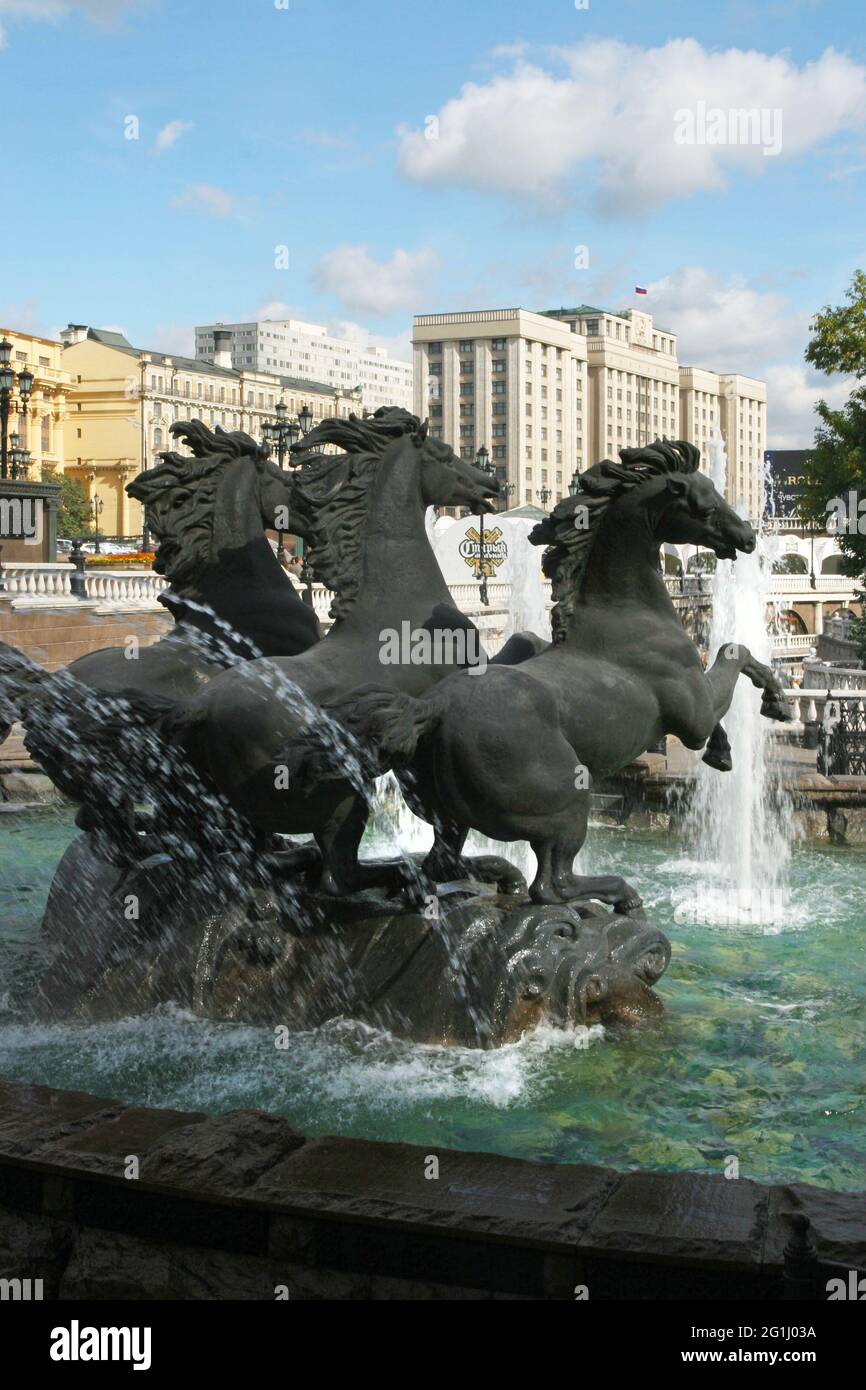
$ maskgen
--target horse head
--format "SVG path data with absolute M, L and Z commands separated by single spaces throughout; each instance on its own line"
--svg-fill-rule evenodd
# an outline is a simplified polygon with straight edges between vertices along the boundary
M 425 421 L 419 446 L 422 461 L 421 482 L 422 498 L 425 506 L 468 507 L 474 514 L 491 509 L 484 504 L 499 495 L 499 483 L 497 479 L 471 462 L 462 459 L 443 441 L 430 436 Z
M 211 431 L 201 420 L 173 423 L 170 433 L 185 442 L 192 453 L 162 452 L 160 464 L 142 473 L 127 486 L 127 492 L 145 505 L 148 525 L 158 542 L 154 569 L 169 579 L 175 592 L 194 591 L 205 570 L 218 564 L 225 552 L 262 537 L 265 529 L 289 529 L 281 522 L 283 511 L 288 518 L 292 478 L 267 460 L 268 449 L 243 432 Z
M 752 553 L 756 545 L 755 533 L 749 523 L 741 518 L 719 493 L 708 476 L 696 471 L 688 473 L 674 472 L 665 478 L 666 501 L 656 527 L 656 536 L 660 542 L 693 544 L 711 549 L 719 559 L 734 560 L 737 552 Z

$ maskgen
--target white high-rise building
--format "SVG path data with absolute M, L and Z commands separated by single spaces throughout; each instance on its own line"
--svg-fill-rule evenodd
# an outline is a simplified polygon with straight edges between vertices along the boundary
M 417 316 L 414 322 L 415 412 L 429 417 L 431 429 L 467 458 L 485 444 L 508 488 L 510 504 L 548 504 L 564 496 L 573 474 L 604 458 L 616 458 L 620 449 L 646 445 L 661 437 L 686 439 L 700 447 L 705 471 L 708 438 L 716 428 L 722 430 L 728 457 L 728 499 L 758 516 L 762 497 L 762 462 L 766 441 L 766 388 L 764 383 L 738 374 L 724 374 L 678 364 L 676 334 L 655 324 L 651 315 L 639 309 L 612 311 L 585 305 L 535 313 L 519 308 Z
M 411 411 L 413 398 L 411 364 L 389 357 L 384 349 L 371 345 L 361 348 L 355 343 L 330 336 L 324 326 L 290 319 L 198 326 L 196 330 L 196 359 L 212 363 L 221 345 L 231 351 L 232 367 L 317 381 L 348 392 L 359 386 L 364 407 L 371 412 L 382 406 L 399 406 Z

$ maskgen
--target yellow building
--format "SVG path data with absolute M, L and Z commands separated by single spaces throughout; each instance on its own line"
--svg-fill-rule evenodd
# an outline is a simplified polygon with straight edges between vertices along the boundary
M 63 368 L 61 343 L 0 325 L 0 340 L 6 339 L 12 346 L 10 364 L 16 375 L 27 367 L 35 378 L 25 414 L 16 390 L 12 398 L 8 426 L 9 435 L 16 433 L 21 437 L 21 447 L 29 450 L 31 456 L 28 475 L 32 481 L 41 481 L 43 468 L 62 471 L 64 466 L 64 443 L 63 420 L 66 409 L 69 375 Z
M 325 384 L 259 372 L 232 369 L 229 353 L 218 353 L 213 363 L 135 348 L 120 333 L 71 324 L 62 334 L 64 367 L 70 379 L 68 411 L 65 424 L 66 472 L 81 479 L 97 504 L 99 532 L 104 536 L 136 536 L 142 533 L 143 518 L 140 504 L 126 495 L 125 484 L 141 470 L 156 465 L 160 450 L 181 448 L 168 432 L 175 421 L 201 418 L 207 426 L 242 431 L 263 440 L 265 422 L 273 419 L 277 402 L 284 400 L 292 417 L 308 404 L 315 424 L 325 417 L 361 411 L 359 387 L 349 393 Z

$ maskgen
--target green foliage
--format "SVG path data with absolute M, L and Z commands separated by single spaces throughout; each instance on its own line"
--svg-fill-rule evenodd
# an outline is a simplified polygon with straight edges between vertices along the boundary
M 828 305 L 815 315 L 810 326 L 811 337 L 805 355 L 807 362 L 828 374 L 835 373 L 851 374 L 859 378 L 866 375 L 866 274 L 858 269 L 845 296 L 847 304 L 834 308 Z
M 833 410 L 822 399 L 815 408 L 819 419 L 814 443 L 806 462 L 802 510 L 805 519 L 822 532 L 828 528 L 828 504 L 839 498 L 854 524 L 836 533 L 843 558 L 843 571 L 854 578 L 866 573 L 866 515 L 860 516 L 857 503 L 866 496 L 866 386 L 857 386 L 841 409 Z M 824 372 L 851 374 L 859 379 L 866 376 L 866 273 L 857 271 L 845 296 L 847 303 L 837 307 L 827 306 L 812 319 L 811 336 L 805 355 L 807 361 Z M 854 637 L 866 648 L 865 622 L 856 624 L 861 635 Z
M 86 488 L 79 480 L 50 468 L 42 467 L 42 482 L 62 484 L 58 512 L 58 538 L 81 539 L 91 537 L 94 533 L 89 497 Z

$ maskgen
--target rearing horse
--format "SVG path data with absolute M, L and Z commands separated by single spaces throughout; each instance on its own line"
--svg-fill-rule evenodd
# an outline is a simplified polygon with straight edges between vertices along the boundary
M 333 706 L 332 715 L 397 769 L 413 809 L 434 825 L 436 837 L 425 867 L 435 882 L 466 876 L 461 850 L 470 827 L 498 841 L 529 840 L 539 863 L 530 896 L 539 903 L 600 899 L 625 912 L 641 905 L 636 892 L 619 876 L 577 877 L 571 866 L 586 837 L 592 780 L 619 771 L 664 734 L 675 734 L 692 750 L 705 745 L 729 707 L 740 674 L 764 691 L 762 714 L 781 721 L 790 718 L 782 689 L 772 671 L 734 641 L 724 645 L 707 673 L 668 596 L 658 558 L 662 542 L 687 542 L 712 548 L 720 559 L 755 549 L 755 535 L 698 470 L 700 452 L 689 443 L 658 441 L 649 448 L 622 450 L 620 463 L 603 461 L 581 475 L 578 495 L 563 500 L 530 536 L 534 544 L 548 543 L 543 565 L 554 586 L 553 645 L 516 667 L 490 665 L 483 674 L 455 673 L 419 701 L 371 689 L 357 691 Z

